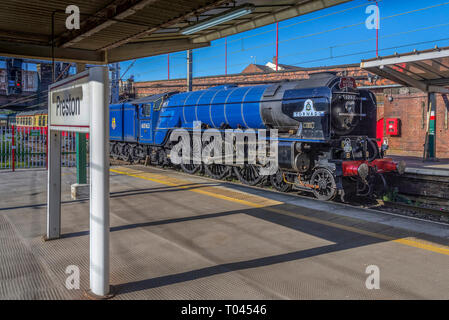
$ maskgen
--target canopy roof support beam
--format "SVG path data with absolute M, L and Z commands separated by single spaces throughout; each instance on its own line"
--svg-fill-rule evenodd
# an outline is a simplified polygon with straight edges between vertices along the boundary
M 51 46 L 38 45 L 15 43 L 0 41 L 0 56 L 34 59 L 41 59 L 50 60 L 52 56 L 52 50 Z M 67 62 L 79 62 L 93 64 L 106 64 L 104 52 L 80 49 L 68 48 L 59 48 L 55 47 L 54 52 L 55 60 Z
M 180 39 L 176 40 L 168 40 L 145 42 L 132 43 L 107 51 L 97 51 L 81 49 L 67 48 L 54 48 L 55 61 L 74 62 L 78 62 L 90 64 L 104 64 L 162 54 L 209 46 L 210 42 L 192 44 L 189 39 Z M 52 48 L 49 46 L 14 43 L 0 41 L 0 56 L 45 60 L 50 60 Z
M 407 76 L 403 73 L 397 71 L 393 69 L 389 66 L 384 66 L 380 68 L 388 74 L 392 75 L 393 77 L 398 79 L 410 86 L 420 89 L 422 91 L 426 92 L 428 91 L 428 87 L 425 83 Z
M 125 60 L 128 56 L 131 51 L 133 59 L 162 54 L 181 51 L 209 46 L 211 42 L 202 43 L 198 43 L 192 44 L 189 39 L 180 39 L 178 40 L 168 40 L 145 42 L 132 43 L 124 45 L 120 47 L 107 51 L 107 57 L 108 63 L 118 62 Z
M 69 47 L 98 32 L 134 14 L 145 7 L 157 1 L 158 0 L 128 0 L 124 2 L 123 0 L 116 0 L 106 7 L 97 12 L 94 16 L 90 16 L 83 24 L 82 28 L 79 30 L 66 32 L 56 40 L 56 45 L 64 48 Z
M 431 66 L 420 61 L 415 61 L 417 62 L 409 63 L 416 68 L 434 75 L 438 77 L 443 77 L 445 76 L 436 69 Z
M 210 41 L 232 35 L 233 34 L 250 30 L 270 24 L 295 17 L 344 3 L 349 2 L 349 0 L 321 0 L 319 1 L 292 1 L 292 3 L 288 5 L 281 4 L 279 7 L 288 7 L 273 13 L 268 13 L 262 16 L 236 25 L 228 28 L 223 29 L 220 31 L 211 32 L 193 39 L 193 42 L 199 42 Z M 256 7 L 261 7 L 261 5 L 256 5 Z
M 433 49 L 422 51 L 415 51 L 401 55 L 397 54 L 386 57 L 379 57 L 361 62 L 361 68 L 408 87 L 414 87 L 425 92 L 431 92 L 449 94 L 449 89 L 445 88 L 449 85 L 449 69 L 448 65 L 449 55 L 449 47 L 443 48 L 436 47 Z
M 210 4 L 181 16 L 166 22 L 158 26 L 149 28 L 149 29 L 143 31 L 115 42 L 102 48 L 102 50 L 109 50 L 123 45 L 135 39 L 147 36 L 163 28 L 169 27 L 173 25 L 183 21 L 190 17 L 198 15 L 209 10 L 213 9 L 222 4 L 230 1 L 228 0 L 220 0 L 210 3 Z M 197 42 L 210 42 L 206 40 L 207 41 L 194 41 Z

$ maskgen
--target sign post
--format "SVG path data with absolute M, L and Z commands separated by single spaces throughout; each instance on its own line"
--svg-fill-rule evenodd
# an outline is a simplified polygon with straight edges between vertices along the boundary
M 76 133 L 76 157 L 77 179 L 77 183 L 78 185 L 82 185 L 87 183 L 86 168 L 86 135 L 83 133 Z
M 107 297 L 110 293 L 109 276 L 109 145 L 108 70 L 104 67 L 95 67 L 53 84 L 49 88 L 49 144 L 47 204 L 47 240 L 60 238 L 61 212 L 61 152 L 60 131 L 68 131 L 85 133 L 89 132 L 90 154 L 90 290 L 89 294 L 96 297 Z
M 86 170 L 87 166 L 86 165 L 86 158 L 87 153 L 86 146 L 86 133 L 76 133 L 76 163 L 77 179 L 76 186 L 72 186 L 72 199 L 78 199 L 78 187 L 81 191 L 86 186 L 88 190 Z M 78 73 L 82 72 L 86 70 L 86 65 L 81 63 L 77 63 L 76 68 Z

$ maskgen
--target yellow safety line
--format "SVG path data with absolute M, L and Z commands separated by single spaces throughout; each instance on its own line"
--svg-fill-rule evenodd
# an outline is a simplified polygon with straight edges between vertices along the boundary
M 223 194 L 223 192 L 227 192 L 222 188 L 212 187 L 208 187 L 201 184 L 195 183 L 188 181 L 156 174 L 126 169 L 122 171 L 114 169 L 110 169 L 111 172 L 122 174 L 154 182 L 183 189 L 188 189 L 190 191 L 220 199 L 234 202 L 246 205 L 252 207 L 260 208 L 272 205 L 277 205 L 282 204 L 282 202 L 276 201 L 253 195 L 248 196 L 246 193 L 238 192 L 244 196 L 251 198 L 257 202 L 239 199 Z M 201 187 L 201 189 L 192 189 L 190 188 Z
M 251 201 L 238 199 L 218 193 L 218 187 L 204 187 L 204 185 L 185 180 L 181 180 L 176 178 L 120 167 L 121 170 L 113 169 L 109 171 L 116 173 L 159 183 L 164 185 L 176 187 L 212 197 L 237 203 L 243 204 L 250 207 L 261 208 L 272 212 L 291 216 L 305 220 L 352 232 L 365 235 L 384 240 L 391 241 L 412 247 L 447 255 L 449 255 L 449 248 L 442 246 L 438 246 L 424 242 L 419 239 L 413 240 L 410 238 L 405 238 L 397 239 L 393 237 L 356 228 L 339 224 L 313 217 L 303 215 L 298 213 L 294 213 L 281 209 L 269 207 L 270 206 L 285 204 L 285 203 L 258 196 L 251 195 L 247 195 L 248 198 L 257 199 L 259 203 Z M 213 189 L 217 192 L 211 192 L 199 189 L 189 189 L 196 186 Z

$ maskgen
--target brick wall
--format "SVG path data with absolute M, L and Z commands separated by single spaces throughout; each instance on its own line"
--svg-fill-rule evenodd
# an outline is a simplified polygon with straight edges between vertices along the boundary
M 422 157 L 423 155 L 426 131 L 427 111 L 427 94 L 406 88 L 401 88 L 400 92 L 395 92 L 391 93 L 387 91 L 384 107 L 384 118 L 399 118 L 401 122 L 401 132 L 400 136 L 387 136 L 389 141 L 390 149 L 389 154 L 413 156 Z M 447 124 L 447 111 L 449 107 L 449 100 L 443 98 L 443 95 L 437 93 L 436 126 L 437 142 L 436 146 L 437 158 L 449 158 L 449 130 Z M 392 97 L 392 102 L 387 98 Z

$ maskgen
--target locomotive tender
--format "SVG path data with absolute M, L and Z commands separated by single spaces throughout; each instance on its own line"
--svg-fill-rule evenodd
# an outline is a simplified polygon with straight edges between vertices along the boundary
M 173 145 L 169 138 L 172 131 L 181 127 L 192 133 L 195 121 L 201 121 L 203 130 L 214 127 L 224 134 L 225 129 L 278 129 L 278 172 L 266 179 L 259 173 L 260 165 L 247 163 L 238 165 L 181 163 L 181 168 L 188 173 L 194 173 L 203 168 L 206 174 L 217 179 L 222 179 L 234 173 L 244 183 L 252 185 L 269 182 L 279 191 L 288 191 L 293 188 L 311 192 L 320 200 L 330 200 L 339 195 L 355 194 L 361 196 L 377 194 L 387 188 L 382 174 L 396 172 L 402 174 L 405 168 L 405 163 L 396 163 L 384 157 L 384 149 L 379 150 L 376 138 L 376 119 L 377 107 L 375 95 L 367 90 L 357 89 L 354 78 L 340 77 L 333 72 L 311 74 L 310 79 L 272 84 L 240 87 L 233 85 L 225 85 L 192 92 L 158 94 L 129 102 L 110 105 L 110 150 L 113 157 L 131 161 L 149 158 L 154 165 L 170 165 L 170 151 Z

